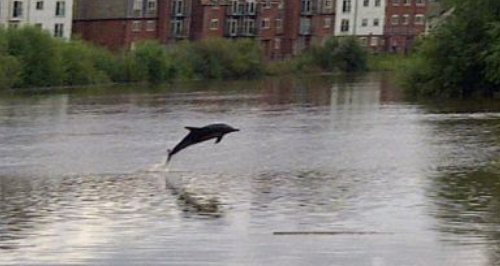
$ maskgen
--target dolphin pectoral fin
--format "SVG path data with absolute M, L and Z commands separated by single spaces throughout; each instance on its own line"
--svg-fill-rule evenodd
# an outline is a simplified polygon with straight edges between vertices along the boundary
M 184 128 L 190 131 L 192 131 L 200 129 L 201 128 L 195 127 L 191 127 L 187 126 Z
M 219 143 L 221 141 L 223 137 L 224 136 L 220 136 L 218 137 L 217 138 L 215 144 Z

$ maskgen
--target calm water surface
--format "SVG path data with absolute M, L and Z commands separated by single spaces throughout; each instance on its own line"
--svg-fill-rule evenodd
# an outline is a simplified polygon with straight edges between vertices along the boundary
M 371 74 L 352 78 L 315 77 L 308 79 L 284 78 L 250 82 L 202 83 L 141 90 L 131 88 L 99 89 L 32 96 L 4 95 L 0 98 L 0 264 L 205 265 L 500 265 L 500 104 L 491 101 L 477 104 L 463 103 L 416 104 L 402 101 L 397 89 L 382 75 Z M 183 126 L 200 126 L 213 122 L 225 122 L 241 129 L 215 146 L 212 141 L 188 148 L 174 157 L 168 168 L 162 166 L 168 148 L 173 147 L 187 132 Z

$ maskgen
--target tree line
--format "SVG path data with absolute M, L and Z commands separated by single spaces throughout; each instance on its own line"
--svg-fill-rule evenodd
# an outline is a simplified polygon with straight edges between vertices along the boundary
M 0 29 L 0 89 L 17 88 L 15 89 L 63 86 L 74 86 L 94 84 L 141 82 L 159 83 L 174 80 L 209 79 L 244 79 L 257 78 L 266 74 L 289 73 L 300 73 L 318 69 L 326 71 L 357 71 L 366 69 L 366 52 L 353 37 L 340 40 L 333 38 L 324 45 L 315 47 L 295 58 L 278 62 L 266 62 L 263 52 L 256 41 L 249 39 L 243 40 L 211 39 L 199 42 L 182 42 L 168 47 L 154 41 L 146 41 L 139 44 L 133 50 L 114 53 L 81 40 L 66 41 L 53 37 L 37 28 L 27 26 L 19 29 Z
M 442 3 L 446 8 L 453 8 L 453 13 L 417 46 L 415 53 L 403 69 L 401 75 L 403 84 L 411 95 L 419 97 L 430 97 L 463 98 L 477 96 L 494 96 L 500 92 L 500 0 L 447 0 Z

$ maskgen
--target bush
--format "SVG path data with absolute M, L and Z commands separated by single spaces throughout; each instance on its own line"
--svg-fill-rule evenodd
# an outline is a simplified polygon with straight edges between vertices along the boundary
M 303 56 L 310 56 L 312 64 L 317 66 L 326 71 L 331 71 L 352 72 L 363 71 L 367 69 L 367 53 L 366 51 L 355 37 L 332 37 L 327 41 L 323 47 L 312 47 L 309 52 Z
M 339 70 L 345 72 L 352 72 L 363 71 L 367 69 L 367 53 L 365 49 L 361 46 L 357 38 L 353 37 L 347 37 L 341 39 L 338 46 L 334 47 L 333 54 L 331 57 L 335 63 L 334 63 Z
M 155 41 L 147 41 L 138 45 L 135 51 L 133 51 L 133 56 L 136 61 L 135 70 L 145 75 L 141 79 L 154 83 L 160 83 L 172 79 L 175 72 L 171 60 L 166 51 L 165 47 L 159 43 Z
M 194 43 L 184 44 L 175 48 L 174 52 L 176 65 L 180 66 L 176 72 L 179 73 L 181 69 L 188 70 L 189 73 L 198 78 L 207 79 L 223 79 L 246 78 L 253 78 L 261 76 L 264 72 L 263 57 L 262 52 L 257 43 L 251 40 L 240 40 L 234 41 L 223 39 L 214 38 Z
M 494 95 L 500 88 L 500 31 L 500 2 L 496 0 L 449 0 L 447 4 L 452 4 L 455 8 L 453 15 L 447 18 L 446 23 L 442 24 L 433 32 L 433 36 L 426 38 L 417 51 L 418 62 L 419 66 L 409 70 L 403 69 L 407 74 L 403 73 L 404 83 L 409 90 L 414 94 L 427 97 L 432 96 L 460 98 L 478 95 L 489 96 Z
M 11 88 L 18 82 L 21 75 L 21 65 L 19 61 L 15 57 L 8 55 L 2 54 L 0 57 L 0 89 L 3 90 Z
M 5 32 L 7 40 L 7 53 L 17 59 L 21 66 L 20 78 L 15 83 L 16 86 L 23 87 L 39 87 L 59 85 L 63 84 L 64 70 L 61 63 L 61 54 L 59 50 L 62 44 L 60 40 L 53 38 L 47 33 L 32 27 L 25 27 L 20 29 L 10 29 Z
M 98 53 L 96 48 L 80 41 L 74 41 L 61 46 L 62 60 L 62 64 L 64 68 L 64 85 L 77 85 L 94 84 L 110 82 L 111 80 L 104 68 L 100 70 L 99 66 L 106 60 L 100 59 L 101 53 Z

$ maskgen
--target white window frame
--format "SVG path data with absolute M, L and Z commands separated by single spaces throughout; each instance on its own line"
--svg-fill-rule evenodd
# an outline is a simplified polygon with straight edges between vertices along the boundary
M 270 28 L 270 19 L 268 18 L 263 18 L 261 21 L 261 29 L 262 29 L 266 30 Z
M 58 17 L 65 17 L 66 13 L 66 2 L 64 1 L 56 1 L 55 16 Z
M 400 21 L 399 15 L 392 15 L 391 20 L 391 25 L 399 25 Z
M 350 13 L 352 9 L 352 1 L 350 0 L 341 0 L 343 1 L 342 4 L 342 13 Z
M 415 14 L 414 20 L 414 24 L 417 25 L 424 25 L 425 23 L 425 15 L 421 14 L 417 14 L 416 16 Z
M 140 20 L 135 20 L 133 21 L 132 22 L 132 32 L 141 32 L 142 30 L 142 21 Z
M 44 8 L 44 1 L 37 1 L 35 5 L 36 5 L 36 10 L 43 10 Z
M 154 20 L 148 20 L 146 23 L 146 31 L 147 31 L 151 32 L 156 30 L 156 21 Z
M 22 18 L 24 14 L 24 10 L 23 1 L 18 1 L 20 0 L 13 2 L 12 11 L 12 18 Z
M 64 37 L 64 23 L 55 23 L 54 26 L 54 37 L 56 37 L 60 38 Z
M 211 19 L 210 22 L 209 26 L 209 30 L 210 30 L 214 31 L 219 29 L 219 19 Z
M 343 32 L 349 32 L 350 23 L 349 19 L 343 19 L 341 20 L 340 31 Z

